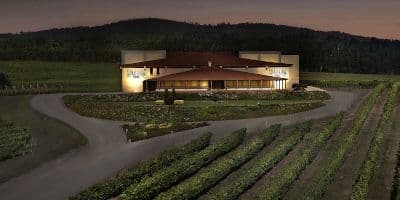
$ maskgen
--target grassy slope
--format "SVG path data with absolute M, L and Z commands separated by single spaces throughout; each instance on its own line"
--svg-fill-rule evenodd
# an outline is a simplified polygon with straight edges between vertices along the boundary
M 86 143 L 86 138 L 79 134 L 79 132 L 57 120 L 49 118 L 33 110 L 29 105 L 30 96 L 14 96 L 12 97 L 0 97 L 0 118 L 15 123 L 15 125 L 23 127 L 27 129 L 28 133 L 32 135 L 34 145 L 33 152 L 23 157 L 7 160 L 0 163 L 0 183 L 1 183 L 11 178 L 27 172 L 45 162 L 55 158 L 71 149 L 75 148 Z
M 36 84 L 46 84 L 50 87 L 51 85 L 60 84 L 64 86 L 64 88 L 74 91 L 121 91 L 121 72 L 116 63 L 96 63 L 74 62 L 59 62 L 37 61 L 0 61 L 0 71 L 6 72 L 9 75 L 13 85 L 21 86 L 23 83 L 27 88 L 29 84 L 36 86 Z
M 400 81 L 400 75 L 391 75 L 387 74 L 383 75 L 373 74 L 362 74 L 342 73 L 334 73 L 314 72 L 303 72 L 301 73 L 300 74 L 300 80 L 316 80 L 337 81 L 345 81 L 349 80 L 360 81 L 375 80 Z

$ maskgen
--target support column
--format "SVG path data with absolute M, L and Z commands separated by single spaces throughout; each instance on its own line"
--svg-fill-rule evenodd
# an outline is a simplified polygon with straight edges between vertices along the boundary
M 239 89 L 239 82 L 240 81 L 236 80 L 236 88 Z
M 188 81 L 186 79 L 185 84 L 185 90 L 187 90 L 187 87 L 188 83 L 187 85 Z

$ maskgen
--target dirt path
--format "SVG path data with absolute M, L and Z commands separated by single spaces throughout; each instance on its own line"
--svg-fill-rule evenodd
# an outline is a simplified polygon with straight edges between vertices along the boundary
M 189 141 L 207 131 L 215 133 L 213 141 L 241 128 L 247 128 L 250 134 L 255 134 L 275 123 L 280 123 L 285 127 L 309 119 L 319 119 L 335 115 L 339 112 L 347 110 L 352 104 L 359 101 L 360 93 L 336 91 L 329 91 L 332 99 L 325 102 L 327 106 L 304 112 L 294 114 L 251 119 L 220 121 L 211 122 L 211 126 L 175 133 L 127 144 L 120 127 L 122 123 L 85 117 L 79 115 L 66 108 L 62 102 L 62 94 L 37 95 L 31 102 L 32 107 L 38 111 L 63 122 L 80 131 L 82 135 L 88 138 L 89 144 L 77 151 L 70 152 L 57 159 L 44 164 L 28 173 L 8 181 L 0 185 L 0 199 L 4 200 L 13 199 L 38 199 L 42 200 L 49 199 L 53 200 L 64 199 L 102 180 L 107 177 L 115 175 L 119 171 L 140 161 L 151 157 L 164 150 Z
M 388 133 L 383 144 L 383 149 L 380 155 L 380 160 L 378 164 L 378 168 L 375 176 L 372 181 L 369 190 L 368 199 L 385 200 L 385 199 L 389 200 L 394 179 L 395 170 L 397 165 L 397 155 L 400 139 L 400 97 L 397 97 L 392 117 L 393 121 Z
M 296 200 L 299 193 L 302 193 L 305 187 L 307 182 L 309 182 L 312 177 L 317 173 L 320 168 L 320 166 L 324 164 L 330 152 L 335 149 L 337 142 L 340 141 L 343 136 L 347 131 L 350 127 L 355 114 L 360 105 L 361 104 L 355 104 L 349 108 L 342 122 L 342 124 L 334 134 L 328 141 L 326 145 L 321 148 L 319 152 L 310 165 L 309 165 L 292 185 L 292 186 L 288 191 L 283 197 L 283 199 L 291 199 Z M 365 93 L 359 101 L 362 102 L 369 96 Z
M 351 193 L 353 184 L 354 184 L 357 178 L 362 165 L 367 155 L 370 145 L 375 134 L 375 130 L 380 119 L 381 114 L 383 111 L 384 103 L 387 99 L 384 93 L 377 102 L 382 102 L 375 105 L 368 117 L 361 130 L 357 138 L 357 141 L 352 150 L 348 155 L 343 165 L 336 174 L 332 182 L 328 187 L 324 196 L 324 199 L 331 200 L 344 199 L 348 199 Z
M 322 120 L 314 121 L 312 130 L 308 133 L 305 136 L 294 148 L 290 153 L 286 156 L 276 165 L 259 180 L 249 189 L 239 197 L 239 199 L 244 200 L 251 199 L 255 199 L 256 196 L 264 187 L 273 176 L 280 172 L 280 169 L 293 159 L 293 158 L 301 149 L 305 147 L 307 138 L 308 139 L 310 139 L 318 134 L 320 129 L 323 125 L 329 121 L 329 119 L 324 119 Z
M 28 172 L 46 162 L 53 160 L 71 150 L 83 146 L 86 142 L 86 138 L 81 135 L 78 131 L 59 121 L 51 118 L 32 109 L 29 104 L 30 100 L 33 96 L 0 96 L 0 118 L 13 123 L 20 127 L 27 129 L 28 133 L 32 136 L 34 145 L 33 152 L 18 158 L 5 160 L 0 162 L 0 184 L 20 175 Z

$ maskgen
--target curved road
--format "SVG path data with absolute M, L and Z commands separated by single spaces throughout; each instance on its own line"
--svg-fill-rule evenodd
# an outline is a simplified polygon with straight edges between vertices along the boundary
M 126 143 L 124 134 L 120 127 L 123 122 L 119 122 L 83 117 L 71 111 L 65 107 L 62 101 L 63 94 L 36 95 L 31 101 L 31 107 L 51 117 L 61 120 L 79 131 L 88 138 L 89 144 L 78 149 L 73 150 L 57 159 L 44 164 L 28 173 L 15 178 L 0 185 L 0 199 L 5 200 L 37 199 L 48 200 L 66 199 L 70 196 L 107 177 L 115 175 L 118 171 L 139 161 L 153 156 L 162 151 L 175 145 L 184 143 L 207 131 L 214 132 L 214 140 L 228 134 L 234 130 L 246 127 L 250 134 L 257 132 L 274 123 L 280 123 L 285 126 L 309 119 L 318 119 L 331 116 L 341 111 L 345 111 L 355 102 L 361 98 L 362 94 L 348 92 L 334 91 L 330 92 L 332 99 L 325 102 L 326 106 L 305 112 L 282 116 L 276 116 L 253 119 L 232 120 L 211 122 L 210 126 L 181 132 L 132 143 Z

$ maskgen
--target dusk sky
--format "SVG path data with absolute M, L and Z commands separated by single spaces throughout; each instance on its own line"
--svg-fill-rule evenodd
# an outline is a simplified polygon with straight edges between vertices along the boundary
M 0 33 L 11 32 L 32 31 L 63 27 L 100 25 L 121 20 L 134 18 L 153 17 L 205 24 L 213 24 L 223 22 L 237 23 L 242 22 L 263 22 L 305 27 L 320 30 L 340 31 L 358 35 L 373 36 L 381 38 L 400 39 L 400 0 L 280 0 L 276 1 L 248 0 L 166 0 L 1 0 L 0 9 Z

